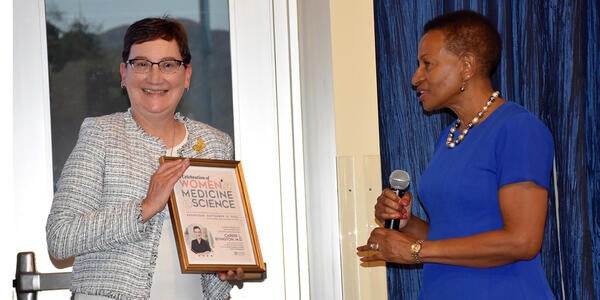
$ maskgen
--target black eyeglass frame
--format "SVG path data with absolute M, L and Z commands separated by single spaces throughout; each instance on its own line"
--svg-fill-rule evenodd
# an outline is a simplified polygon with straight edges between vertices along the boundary
M 177 72 L 181 66 L 182 66 L 186 67 L 187 65 L 182 60 L 172 59 L 168 59 L 162 60 L 158 62 L 153 62 L 147 59 L 143 58 L 134 58 L 126 61 L 127 64 L 131 66 L 132 70 L 136 73 L 141 74 L 145 74 L 150 72 L 154 65 L 157 65 L 159 70 L 163 73 L 166 74 L 173 74 Z M 150 64 L 149 68 L 145 71 L 140 71 L 132 64 L 136 61 L 144 61 Z M 179 65 L 175 68 L 173 72 L 165 72 L 164 69 L 164 65 L 160 65 L 166 62 L 175 62 Z

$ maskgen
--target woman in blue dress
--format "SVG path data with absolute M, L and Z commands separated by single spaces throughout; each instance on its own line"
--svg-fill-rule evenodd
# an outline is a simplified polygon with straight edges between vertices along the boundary
M 418 48 L 418 66 L 411 81 L 425 111 L 451 109 L 458 118 L 438 138 L 429 166 L 422 175 L 418 193 L 428 215 L 428 222 L 411 214 L 413 196 L 408 192 L 401 198 L 388 188 L 376 199 L 375 216 L 381 222 L 390 219 L 401 219 L 399 231 L 383 228 L 373 229 L 367 244 L 357 248 L 362 252 L 368 250 L 361 261 L 383 261 L 404 264 L 423 264 L 423 286 L 419 299 L 554 299 L 540 261 L 540 250 L 542 245 L 553 156 L 553 140 L 547 127 L 523 107 L 503 99 L 492 85 L 491 76 L 499 62 L 501 50 L 501 39 L 499 33 L 485 17 L 472 11 L 459 11 L 436 17 L 427 23 Z

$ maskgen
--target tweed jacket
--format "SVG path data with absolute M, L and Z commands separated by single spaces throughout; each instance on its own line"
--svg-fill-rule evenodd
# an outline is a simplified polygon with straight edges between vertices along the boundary
M 141 201 L 145 198 L 151 176 L 159 166 L 159 157 L 166 153 L 166 147 L 161 140 L 148 134 L 137 124 L 129 111 L 97 117 L 86 118 L 81 127 L 78 140 L 63 169 L 57 185 L 53 202 L 46 226 L 48 248 L 51 255 L 59 259 L 74 257 L 71 292 L 98 295 L 119 299 L 149 299 L 162 225 L 166 218 L 167 211 L 160 212 L 144 223 L 141 214 Z M 185 125 L 189 134 L 187 141 L 179 151 L 176 156 L 195 158 L 232 159 L 233 149 L 231 138 L 226 134 L 205 124 L 186 118 L 177 113 L 174 117 Z M 202 277 L 203 290 L 218 288 L 227 298 L 231 287 L 228 282 L 220 281 L 215 274 L 207 274 Z

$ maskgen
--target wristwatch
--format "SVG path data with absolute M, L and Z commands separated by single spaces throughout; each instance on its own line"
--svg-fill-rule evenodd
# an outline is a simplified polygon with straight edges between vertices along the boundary
M 411 255 L 412 255 L 416 262 L 416 263 L 421 264 L 422 262 L 422 261 L 419 255 L 420 252 L 422 247 L 422 242 L 423 244 L 424 240 L 417 240 L 415 243 L 410 246 Z

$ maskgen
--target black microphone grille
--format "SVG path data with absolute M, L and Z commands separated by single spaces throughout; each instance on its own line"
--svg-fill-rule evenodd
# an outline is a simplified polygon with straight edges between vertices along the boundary
M 389 178 L 390 187 L 394 189 L 400 190 L 404 190 L 405 189 L 409 186 L 410 182 L 410 176 L 406 171 L 402 170 L 394 170 L 391 174 Z

